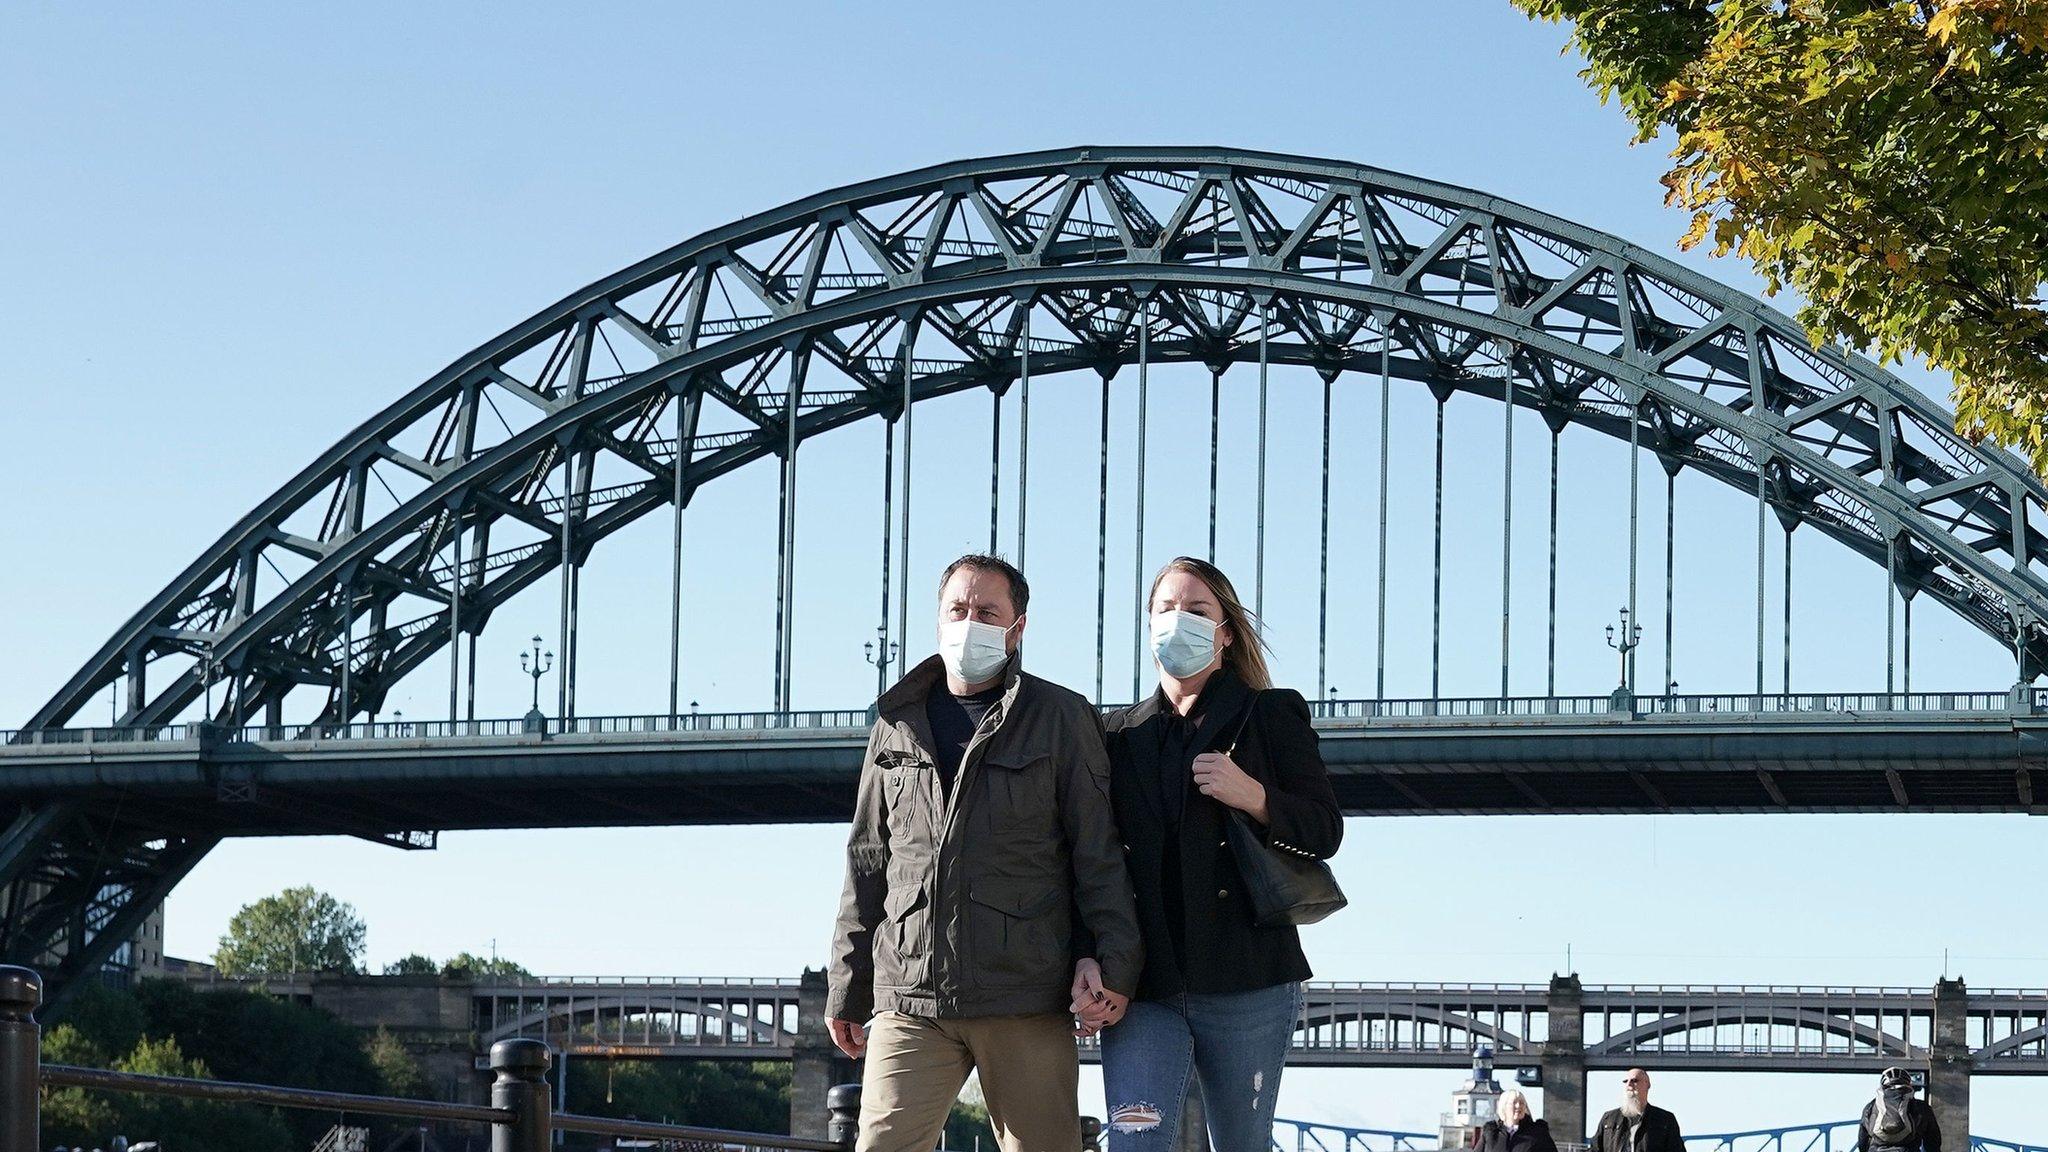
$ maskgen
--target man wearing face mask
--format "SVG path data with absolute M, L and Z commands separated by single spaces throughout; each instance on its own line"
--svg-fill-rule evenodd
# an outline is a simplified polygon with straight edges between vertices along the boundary
M 1075 1030 L 1091 1033 L 1121 1018 L 1141 969 L 1140 930 L 1108 792 L 1110 771 L 1096 711 L 1084 697 L 1022 672 L 1018 655 L 1030 592 L 1022 574 L 997 557 L 970 554 L 946 568 L 939 595 L 938 650 L 878 699 L 848 842 L 846 878 L 828 968 L 827 1024 L 835 1043 L 851 1058 L 865 1058 L 858 1152 L 930 1152 L 968 1074 L 976 1072 L 1002 1152 L 1066 1152 L 1080 1146 Z
M 1881 1074 L 1878 1093 L 1865 1107 L 1861 1117 L 1855 1152 L 1940 1152 L 1941 1134 L 1938 1121 L 1931 1107 L 1915 1097 L 1910 1074 L 1903 1067 L 1891 1067 Z
M 1605 1113 L 1597 1126 L 1590 1152 L 1684 1152 L 1683 1139 L 1675 1117 L 1670 1111 L 1649 1104 L 1650 1077 L 1640 1068 L 1627 1070 L 1623 1079 L 1623 1098 L 1620 1106 Z

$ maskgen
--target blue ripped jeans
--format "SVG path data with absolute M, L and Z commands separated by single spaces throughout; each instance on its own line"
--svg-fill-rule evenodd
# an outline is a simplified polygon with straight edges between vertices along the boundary
M 1181 995 L 1133 1002 L 1123 1020 L 1102 1032 L 1102 1062 L 1107 1109 L 1108 1152 L 1167 1152 L 1175 1147 L 1191 1073 L 1199 1078 L 1213 1152 L 1269 1152 L 1279 1079 L 1301 1008 L 1302 985 L 1286 983 L 1242 993 Z

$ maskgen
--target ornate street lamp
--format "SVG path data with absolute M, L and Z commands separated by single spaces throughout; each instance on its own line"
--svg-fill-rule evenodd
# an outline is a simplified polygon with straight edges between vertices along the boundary
M 553 666 L 554 657 L 552 651 L 542 651 L 542 637 L 537 634 L 532 639 L 533 647 L 530 653 L 522 652 L 520 656 L 521 670 L 531 678 L 533 690 L 531 709 L 524 718 L 526 731 L 530 733 L 545 731 L 546 718 L 538 706 L 539 681 Z
M 888 689 L 888 669 L 897 659 L 900 654 L 900 644 L 887 640 L 887 624 L 877 625 L 877 639 L 864 643 L 864 659 L 877 668 L 877 699 Z
M 1625 606 L 1619 610 L 1620 624 L 1618 640 L 1616 625 L 1606 626 L 1606 641 L 1609 647 L 1616 650 L 1619 654 L 1620 666 L 1618 689 L 1632 695 L 1629 654 L 1640 646 L 1641 626 L 1632 622 L 1629 609 Z

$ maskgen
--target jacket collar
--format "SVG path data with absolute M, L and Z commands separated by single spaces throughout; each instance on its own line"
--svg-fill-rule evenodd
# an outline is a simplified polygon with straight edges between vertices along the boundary
M 945 689 L 945 671 L 942 657 L 934 654 L 912 668 L 877 700 L 876 706 L 878 718 L 900 722 L 920 722 L 925 714 L 925 704 L 933 691 Z M 1002 680 L 1002 694 L 996 706 L 1005 713 L 1011 710 L 1024 682 L 1020 649 L 1006 662 Z
M 1252 692 L 1226 663 L 1217 668 L 1198 695 L 1196 711 L 1203 717 L 1201 729 L 1205 730 L 1222 721 L 1238 719 Z M 1172 716 L 1176 712 L 1161 688 L 1156 688 L 1154 693 L 1131 708 L 1126 716 L 1126 725 L 1135 727 L 1157 716 Z
M 1197 699 L 1197 709 L 1201 718 L 1189 747 L 1198 752 L 1214 750 L 1222 732 L 1235 734 L 1254 693 L 1226 664 L 1209 677 Z M 1156 719 L 1162 723 L 1177 717 L 1163 690 L 1158 689 L 1127 712 L 1123 727 L 1141 734 L 1126 744 L 1137 778 L 1149 781 L 1160 771 L 1158 739 L 1149 724 Z M 1137 789 L 1156 817 L 1164 819 L 1156 789 L 1148 784 Z M 1191 776 L 1182 783 L 1191 788 Z M 1184 798 L 1183 813 L 1188 801 Z

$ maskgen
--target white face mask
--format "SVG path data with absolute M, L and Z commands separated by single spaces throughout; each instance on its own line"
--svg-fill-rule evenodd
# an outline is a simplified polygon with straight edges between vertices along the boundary
M 969 684 L 979 684 L 994 678 L 1008 659 L 1006 644 L 1009 630 L 977 621 L 963 619 L 942 621 L 939 631 L 939 652 L 946 668 L 952 676 Z
M 1151 648 L 1163 671 L 1176 679 L 1184 679 L 1202 671 L 1215 659 L 1217 648 L 1215 641 L 1218 624 L 1205 618 L 1179 610 L 1153 614 L 1151 618 Z

